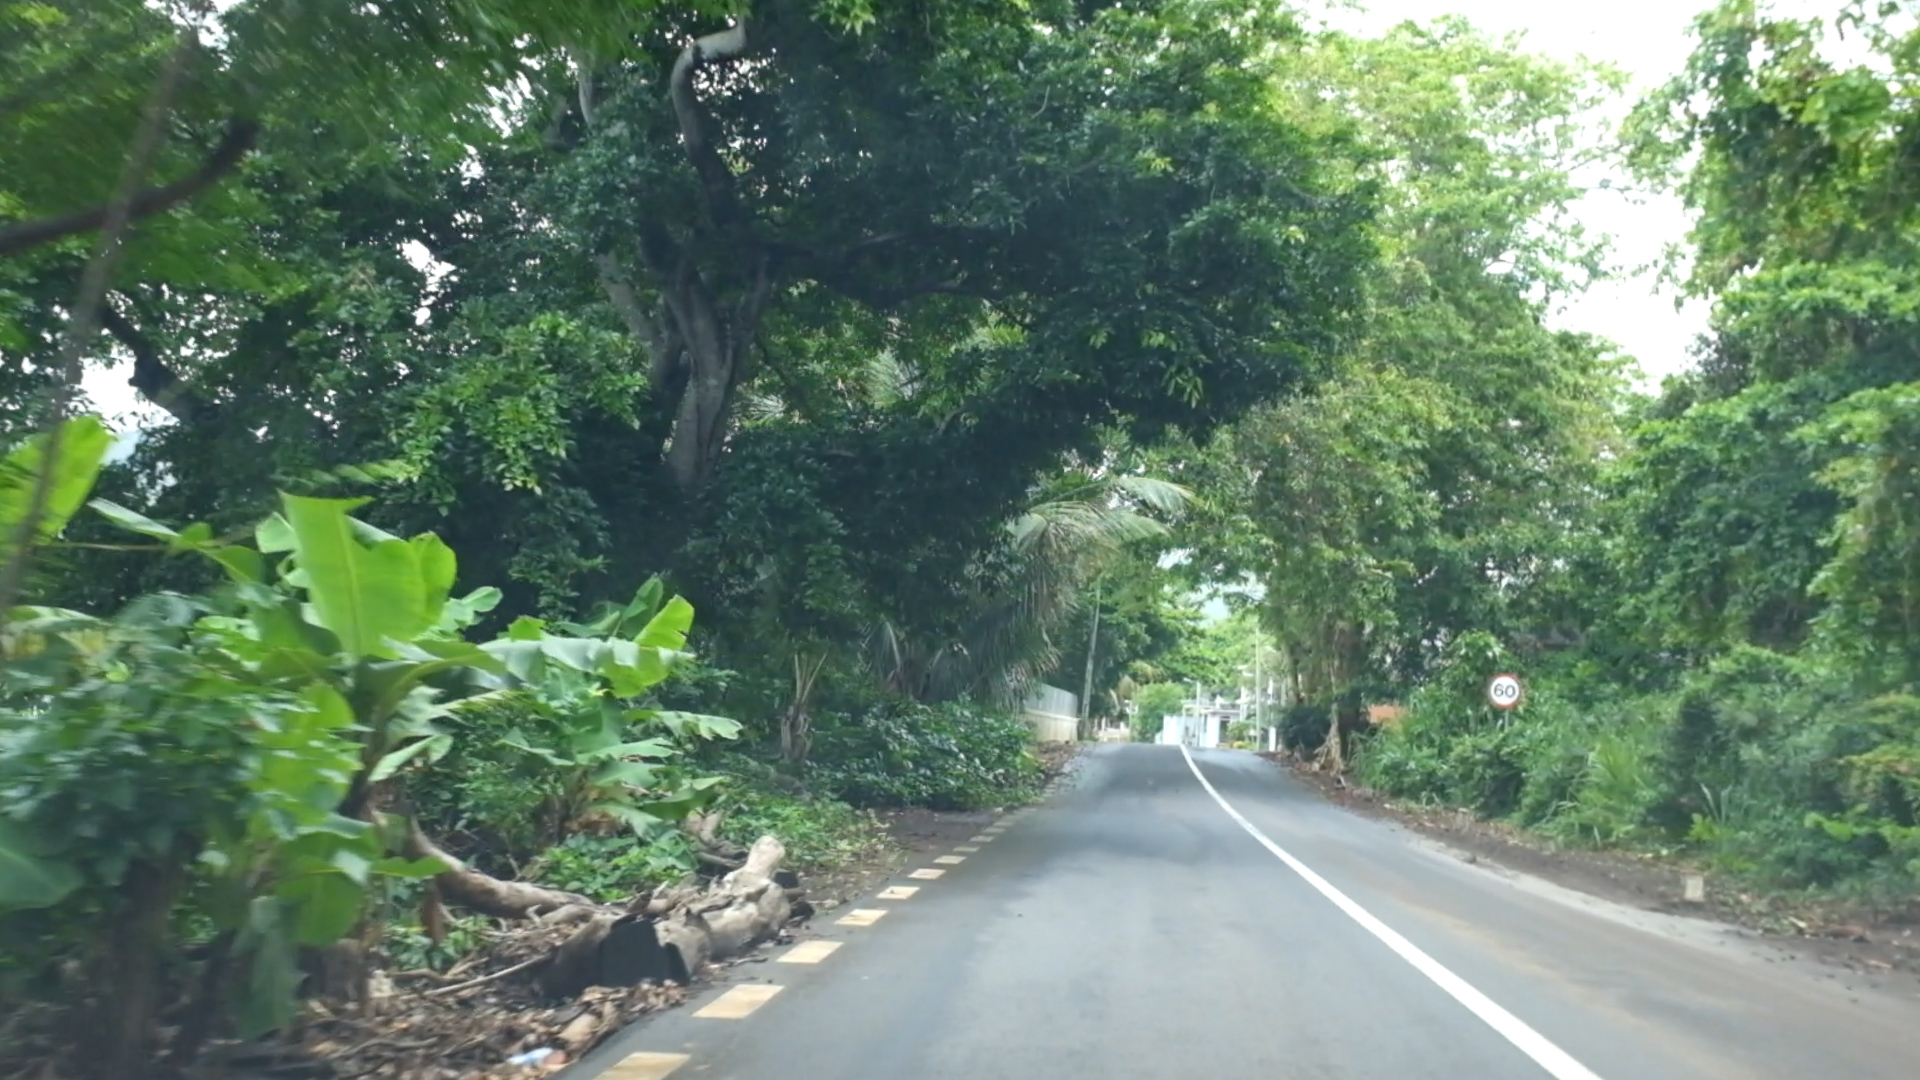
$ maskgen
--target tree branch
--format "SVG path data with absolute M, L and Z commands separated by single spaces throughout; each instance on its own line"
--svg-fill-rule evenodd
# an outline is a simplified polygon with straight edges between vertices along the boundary
M 141 189 L 124 205 L 128 221 L 139 220 L 167 210 L 204 192 L 233 170 L 253 147 L 259 126 L 251 120 L 233 120 L 228 126 L 219 143 L 198 170 L 189 176 L 165 185 Z M 105 204 L 52 217 L 13 223 L 0 228 L 0 258 L 72 235 L 102 227 L 117 208 L 117 204 Z
M 687 45 L 675 62 L 670 75 L 670 96 L 687 155 L 703 185 L 709 216 L 718 227 L 727 227 L 739 219 L 739 210 L 731 172 L 707 138 L 699 104 L 693 88 L 694 73 L 707 62 L 736 60 L 746 54 L 752 46 L 747 21 L 743 19 L 732 28 L 695 39 Z
M 61 452 L 67 416 L 84 373 L 83 361 L 96 336 L 107 289 L 133 219 L 132 208 L 164 138 L 164 126 L 187 64 L 199 43 L 190 30 L 177 43 L 144 109 L 113 196 L 100 218 L 101 236 L 82 274 L 56 363 L 56 381 L 39 420 L 45 438 L 29 499 L 0 569 L 0 622 L 4 621 L 18 599 L 32 555 L 33 546 L 46 513 Z
M 166 411 L 184 425 L 210 420 L 211 405 L 191 390 L 185 381 L 162 358 L 153 341 L 109 304 L 103 304 L 100 314 L 102 327 L 133 354 L 134 368 L 129 384 L 151 403 Z
M 649 311 L 636 290 L 627 280 L 617 260 L 610 255 L 600 254 L 591 257 L 600 282 L 610 302 L 629 330 L 644 345 L 650 360 L 649 383 L 657 389 L 666 386 L 681 361 L 677 336 L 663 329 Z

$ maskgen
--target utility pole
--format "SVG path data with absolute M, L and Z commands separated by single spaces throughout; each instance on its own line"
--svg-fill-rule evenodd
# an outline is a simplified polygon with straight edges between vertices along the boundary
M 1260 634 L 1256 631 L 1254 637 L 1253 676 L 1254 712 L 1254 723 L 1257 731 L 1265 731 L 1260 721 L 1263 715 L 1262 703 L 1261 662 L 1262 648 Z
M 1101 579 L 1096 578 L 1093 595 L 1092 626 L 1088 644 L 1081 700 L 1080 722 L 1084 728 L 1091 716 L 1091 702 L 1095 664 L 1095 656 L 1100 617 Z

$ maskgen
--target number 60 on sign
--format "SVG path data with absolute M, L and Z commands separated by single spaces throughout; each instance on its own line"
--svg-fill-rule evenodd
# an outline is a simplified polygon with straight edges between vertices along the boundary
M 1523 697 L 1523 688 L 1520 679 L 1516 675 L 1502 673 L 1495 676 L 1489 681 L 1487 688 L 1487 699 L 1493 707 L 1501 709 L 1511 709 L 1519 705 Z

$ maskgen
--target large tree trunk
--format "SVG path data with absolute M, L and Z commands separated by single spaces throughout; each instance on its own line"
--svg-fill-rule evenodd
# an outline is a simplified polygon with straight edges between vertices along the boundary
M 772 259 L 766 245 L 755 236 L 741 205 L 732 172 L 710 139 L 693 80 L 702 66 L 739 60 L 758 44 L 745 23 L 690 41 L 676 61 L 669 80 L 669 98 L 688 161 L 700 181 L 706 220 L 679 239 L 661 221 L 646 222 L 639 231 L 636 249 L 660 296 L 656 311 L 629 282 L 618 259 L 602 252 L 592 260 L 610 302 L 650 357 L 650 376 L 655 392 L 675 405 L 672 433 L 666 451 L 667 472 L 680 492 L 693 495 L 711 479 L 725 444 L 735 392 L 744 378 L 746 365 L 771 288 Z M 582 117 L 592 123 L 592 82 L 583 77 L 579 86 Z
M 93 963 L 90 980 L 97 994 L 86 1031 L 77 1033 L 83 1069 L 98 1080 L 115 1080 L 146 1075 L 152 1068 L 157 1037 L 156 1022 L 162 1003 L 162 950 L 167 939 L 178 876 L 171 867 L 142 860 L 129 866 L 119 891 L 122 899 Z

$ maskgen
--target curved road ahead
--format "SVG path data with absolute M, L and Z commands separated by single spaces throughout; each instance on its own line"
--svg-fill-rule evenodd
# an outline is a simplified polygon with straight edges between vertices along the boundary
M 1179 1078 L 1278 1080 L 1911 1080 L 1920 1076 L 1920 997 L 1913 981 L 1879 990 L 1844 972 L 1814 968 L 1710 924 L 1633 911 L 1455 860 L 1408 833 L 1332 806 L 1273 766 L 1248 754 L 1119 744 L 1089 750 L 1072 779 L 1047 803 L 1012 816 L 947 858 L 939 877 L 899 877 L 851 909 L 886 913 L 865 926 L 837 924 L 848 908 L 821 919 L 800 953 L 735 970 L 742 977 L 622 1033 L 567 1072 L 583 1080 L 1100 1080 Z

